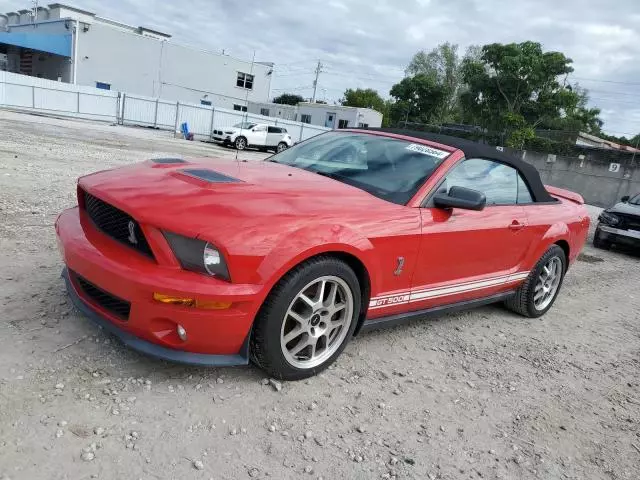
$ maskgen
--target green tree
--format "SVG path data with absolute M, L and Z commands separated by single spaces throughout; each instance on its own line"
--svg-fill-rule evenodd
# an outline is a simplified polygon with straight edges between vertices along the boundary
M 347 89 L 344 94 L 344 98 L 340 102 L 343 106 L 347 106 L 365 108 L 370 108 L 378 111 L 384 113 L 385 102 L 376 90 L 368 88 L 369 89 L 362 89 L 359 88 L 355 89 Z
M 457 44 L 452 44 L 447 42 L 439 45 L 429 52 L 422 50 L 415 54 L 405 71 L 406 75 L 411 76 L 422 74 L 428 77 L 437 85 L 444 89 L 446 96 L 444 107 L 441 113 L 441 117 L 434 120 L 440 122 L 455 121 L 460 119 L 460 95 L 465 88 L 462 75 L 462 64 L 464 60 L 474 60 L 480 57 L 480 47 L 470 46 L 462 58 L 458 52 L 459 48 Z
M 580 131 L 595 135 L 602 136 L 602 130 L 603 122 L 599 117 L 601 109 L 589 107 L 589 98 L 587 90 L 583 89 L 578 85 L 567 87 L 565 94 L 565 102 L 560 116 L 555 118 L 551 118 L 541 123 L 540 127 L 556 130 L 563 130 L 569 132 L 576 132 Z
M 466 121 L 482 125 L 492 131 L 504 133 L 508 144 L 518 144 L 530 137 L 531 130 L 543 124 L 551 124 L 566 116 L 570 110 L 575 115 L 586 113 L 577 110 L 580 104 L 580 95 L 560 81 L 573 71 L 572 60 L 559 52 L 544 52 L 539 43 L 529 41 L 518 44 L 492 44 L 483 46 L 479 58 L 468 58 L 463 61 L 461 69 L 463 80 L 467 87 L 461 98 L 461 104 Z
M 295 94 L 288 93 L 284 93 L 273 99 L 273 103 L 281 104 L 294 105 L 294 106 L 301 102 L 303 102 L 306 100 L 302 96 Z
M 437 83 L 435 79 L 423 74 L 406 77 L 400 82 L 393 86 L 390 93 L 394 100 L 390 107 L 389 115 L 392 124 L 396 124 L 402 121 L 408 121 L 422 123 L 431 123 L 442 117 L 442 112 L 446 107 L 447 92 L 445 87 Z

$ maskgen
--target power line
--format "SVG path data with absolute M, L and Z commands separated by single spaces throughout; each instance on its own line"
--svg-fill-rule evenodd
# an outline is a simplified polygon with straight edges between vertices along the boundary
M 272 89 L 272 91 L 292 91 L 309 90 L 313 88 L 313 86 L 297 86 L 299 87 L 284 88 L 276 89 Z
M 595 92 L 603 94 L 617 95 L 626 96 L 640 97 L 640 94 L 621 92 L 617 92 L 605 90 L 591 89 L 587 89 L 587 94 L 592 93 L 590 92 Z
M 640 86 L 640 83 L 636 82 L 628 82 L 609 80 L 600 79 L 596 79 L 581 77 L 572 76 L 571 78 L 579 80 L 595 82 L 607 83 L 616 84 L 627 85 Z
M 273 76 L 275 77 L 284 77 L 302 75 L 308 75 L 316 73 L 313 70 L 308 72 L 307 71 L 303 72 L 288 73 L 282 74 L 277 74 Z

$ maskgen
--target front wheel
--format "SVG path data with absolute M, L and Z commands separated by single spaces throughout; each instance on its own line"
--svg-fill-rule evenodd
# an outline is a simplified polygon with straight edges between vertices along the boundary
M 236 149 L 239 150 L 244 150 L 247 146 L 247 142 L 245 138 L 243 137 L 237 137 L 234 143 Z
M 281 142 L 277 145 L 276 149 L 276 153 L 279 153 L 287 149 L 288 147 L 288 146 L 285 142 Z
M 361 298 L 359 282 L 355 274 L 343 261 L 330 257 L 318 257 L 302 264 L 283 277 L 268 296 L 257 317 L 252 334 L 251 349 L 252 360 L 274 377 L 287 380 L 298 380 L 317 374 L 333 363 L 343 350 L 354 332 L 361 307 Z
M 557 245 L 552 245 L 540 259 L 525 281 L 518 289 L 514 295 L 505 301 L 505 305 L 511 310 L 524 316 L 535 318 L 544 315 L 551 307 L 555 301 L 560 290 L 566 270 L 567 262 L 564 250 Z

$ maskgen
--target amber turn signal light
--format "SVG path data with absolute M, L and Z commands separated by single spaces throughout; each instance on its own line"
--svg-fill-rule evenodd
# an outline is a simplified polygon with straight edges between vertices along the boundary
M 228 309 L 232 304 L 232 302 L 208 301 L 204 301 L 191 298 L 179 297 L 157 293 L 153 293 L 154 300 L 165 304 L 179 305 L 193 307 L 203 309 L 219 310 Z

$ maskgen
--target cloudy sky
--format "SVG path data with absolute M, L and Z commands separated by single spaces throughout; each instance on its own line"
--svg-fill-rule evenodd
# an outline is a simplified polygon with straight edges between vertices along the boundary
M 430 49 L 445 41 L 459 44 L 462 50 L 472 44 L 517 42 L 532 40 L 541 42 L 546 49 L 561 51 L 574 60 L 575 73 L 569 78 L 590 90 L 592 103 L 601 108 L 606 130 L 611 134 L 632 136 L 640 131 L 640 0 L 260 0 L 192 0 L 181 2 L 145 0 L 67 0 L 68 4 L 94 12 L 98 15 L 134 25 L 142 25 L 172 34 L 174 42 L 188 44 L 250 60 L 255 50 L 257 61 L 273 61 L 276 65 L 272 86 L 272 95 L 288 91 L 311 97 L 315 65 L 320 59 L 324 66 L 319 83 L 318 97 L 333 102 L 349 87 L 371 87 L 386 95 L 393 84 L 402 78 L 404 68 L 418 49 Z M 0 12 L 31 7 L 29 0 L 0 0 Z

